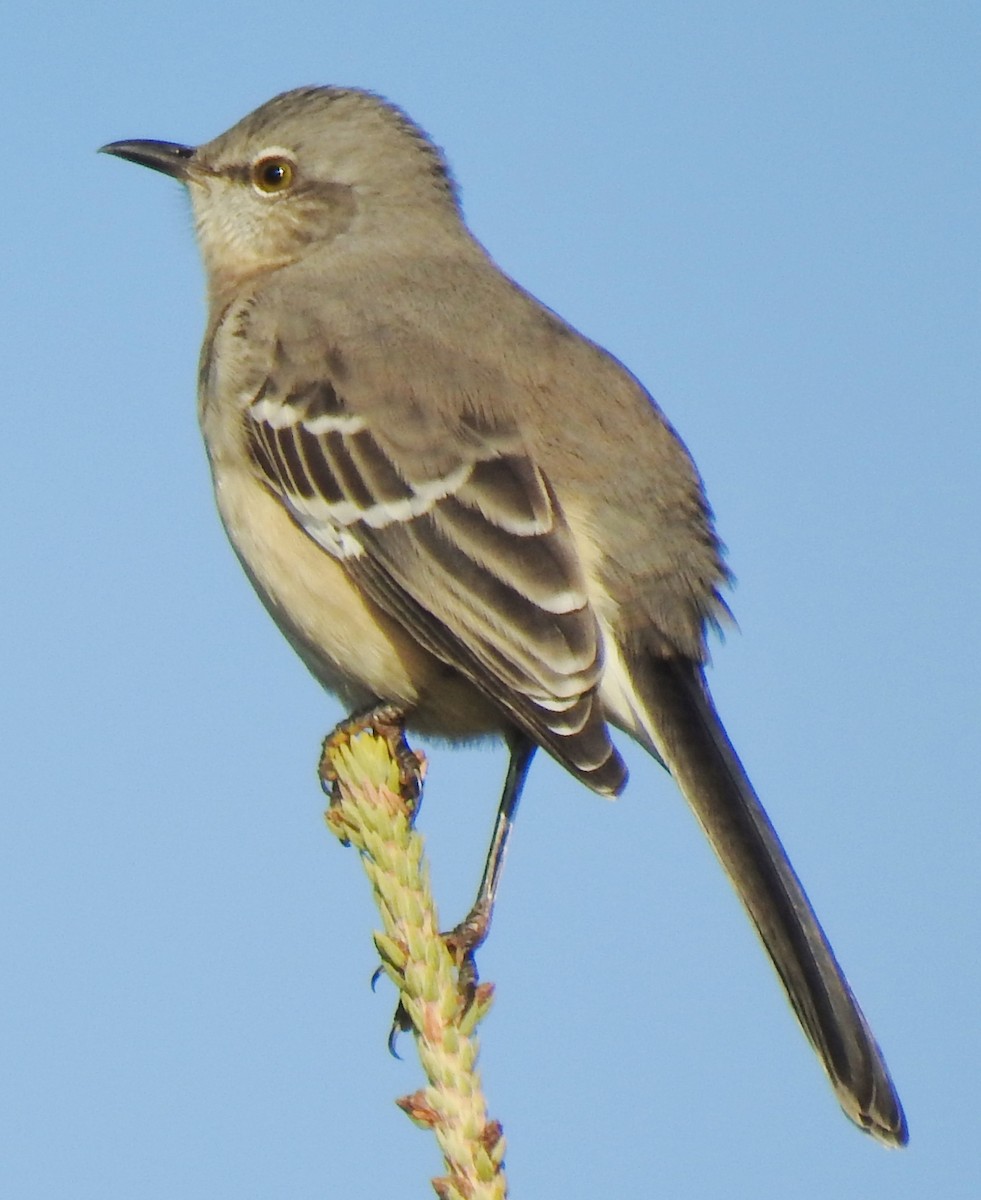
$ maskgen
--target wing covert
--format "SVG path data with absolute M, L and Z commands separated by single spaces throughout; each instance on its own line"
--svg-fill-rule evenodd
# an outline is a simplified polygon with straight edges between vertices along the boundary
M 618 791 L 626 775 L 609 737 L 597 695 L 602 666 L 600 635 L 590 604 L 574 540 L 548 481 L 520 446 L 514 432 L 462 413 L 456 427 L 442 425 L 431 432 L 440 442 L 440 455 L 425 456 L 416 449 L 427 441 L 413 428 L 411 439 L 400 439 L 398 428 L 376 428 L 346 400 L 335 382 L 326 378 L 281 390 L 269 377 L 243 412 L 248 443 L 257 472 L 308 535 L 341 562 L 366 593 L 434 654 L 460 671 L 563 763 L 597 790 Z

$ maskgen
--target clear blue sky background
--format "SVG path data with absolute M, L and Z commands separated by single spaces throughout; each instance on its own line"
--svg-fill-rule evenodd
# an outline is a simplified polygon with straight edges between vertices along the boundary
M 324 832 L 314 770 L 320 737 L 342 713 L 307 676 L 254 599 L 218 527 L 194 417 L 195 362 L 203 321 L 201 276 L 185 201 L 174 183 L 93 152 L 123 136 L 204 141 L 281 89 L 318 81 L 370 86 L 403 104 L 450 153 L 472 226 L 507 271 L 630 365 L 670 413 L 700 463 L 740 583 L 731 600 L 741 628 L 716 649 L 712 683 L 725 718 L 884 1045 L 911 1120 L 910 1150 L 890 1154 L 848 1127 L 741 912 L 667 776 L 636 752 L 626 797 L 608 805 L 543 761 L 534 768 L 483 973 L 499 987 L 481 1058 L 492 1111 L 504 1124 L 515 1200 L 604 1196 L 976 1199 L 981 1193 L 981 918 L 977 616 L 981 600 L 978 130 L 981 17 L 973 2 L 557 4 L 297 0 L 212 6 L 178 0 L 162 5 L 25 4 L 5 17 L 2 104 L 5 148 L 0 322 L 6 385 L 0 550 L 3 565 L 0 907 L 0 1195 L 18 1200 L 427 1197 L 436 1148 L 392 1104 L 421 1080 L 408 1043 L 401 1063 L 384 1049 L 393 996 L 370 993 L 372 911 L 357 863 Z M 461 916 L 476 881 L 504 764 L 500 750 L 435 750 L 422 820 L 445 921 Z

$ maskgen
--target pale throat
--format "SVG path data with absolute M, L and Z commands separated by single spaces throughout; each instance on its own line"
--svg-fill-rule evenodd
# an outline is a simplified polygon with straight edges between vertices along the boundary
M 231 191 L 222 196 L 191 187 L 191 195 L 196 233 L 207 276 L 209 292 L 213 297 L 226 295 L 257 275 L 287 265 L 299 256 L 301 248 L 290 234 L 289 225 L 278 226 L 269 221 L 266 214 L 256 212 L 249 196 L 235 197 Z

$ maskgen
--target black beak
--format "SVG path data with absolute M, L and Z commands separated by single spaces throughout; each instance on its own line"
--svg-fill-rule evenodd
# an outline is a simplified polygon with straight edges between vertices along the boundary
M 182 181 L 186 180 L 189 163 L 195 152 L 194 147 L 157 140 L 128 140 L 111 143 L 101 147 L 99 152 L 104 152 L 153 169 Z

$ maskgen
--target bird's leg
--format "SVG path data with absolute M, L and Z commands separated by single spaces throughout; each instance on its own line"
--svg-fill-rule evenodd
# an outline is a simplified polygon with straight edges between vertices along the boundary
M 526 777 L 537 746 L 526 734 L 514 732 L 506 737 L 510 754 L 508 768 L 482 876 L 474 903 L 466 917 L 443 937 L 457 965 L 460 991 L 466 997 L 473 997 L 478 980 L 474 954 L 488 937 L 494 905 L 518 806 Z M 375 702 L 341 721 L 325 739 L 320 765 L 320 778 L 325 791 L 330 790 L 334 804 L 338 776 L 331 765 L 331 753 L 368 729 L 385 738 L 400 769 L 400 790 L 404 799 L 415 811 L 421 792 L 422 760 L 409 748 L 404 736 L 405 712 L 396 705 Z M 388 1043 L 394 1054 L 394 1039 L 411 1025 L 400 1000 L 393 1022 Z M 373 978 L 372 986 L 381 973 L 380 967 Z
M 525 779 L 537 746 L 523 734 L 514 733 L 508 737 L 510 756 L 508 769 L 482 877 L 473 906 L 465 919 L 442 937 L 457 964 L 459 990 L 467 1003 L 473 999 L 479 979 L 474 954 L 488 935 L 498 887 L 505 860 L 508 843 Z M 411 1029 L 411 1022 L 400 1000 L 393 1019 L 388 1041 L 390 1051 L 397 1056 L 395 1045 L 399 1033 Z
M 526 777 L 537 746 L 525 734 L 514 732 L 507 738 L 510 755 L 508 769 L 482 877 L 473 906 L 467 916 L 446 935 L 447 944 L 459 964 L 461 990 L 471 994 L 478 980 L 474 954 L 483 943 L 489 932 L 495 901 L 518 805 Z

